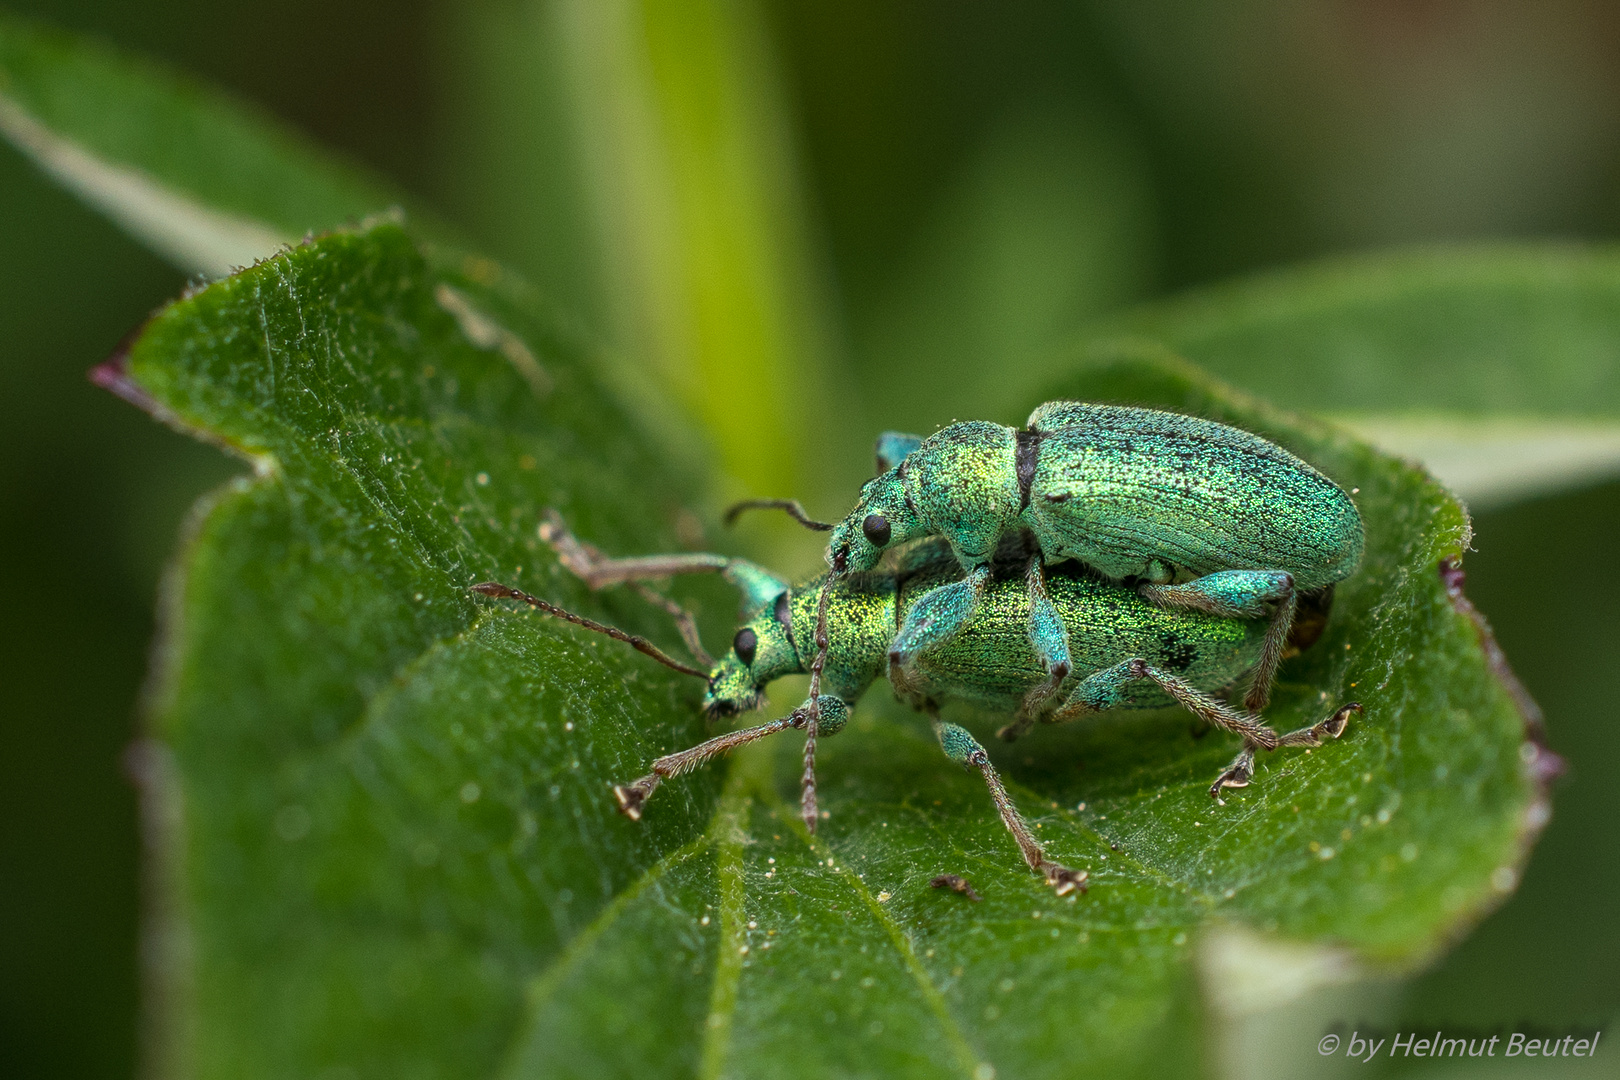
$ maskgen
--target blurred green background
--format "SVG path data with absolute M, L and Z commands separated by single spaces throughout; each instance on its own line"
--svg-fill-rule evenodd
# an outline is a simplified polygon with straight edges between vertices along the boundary
M 409 3 L 12 0 L 10 8 L 153 55 L 232 90 L 392 179 L 535 281 L 594 334 L 662 369 L 713 431 L 734 488 L 803 496 L 821 516 L 842 513 L 881 427 L 927 429 L 960 416 L 1018 417 L 1080 329 L 1111 311 L 1206 282 L 1319 255 L 1415 242 L 1538 237 L 1609 240 L 1620 222 L 1620 10 L 1593 0 L 1323 0 L 856 3 L 846 0 L 643 4 L 676 145 L 664 162 L 687 205 L 736 205 L 763 190 L 777 200 L 750 204 L 757 250 L 713 230 L 701 215 L 665 226 L 712 241 L 684 284 L 695 294 L 764 262 L 786 268 L 757 295 L 758 334 L 673 326 L 642 296 L 669 287 L 638 191 L 636 148 L 611 143 L 615 29 L 585 0 L 413 0 Z M 190 501 L 233 471 L 232 464 L 89 385 L 83 374 L 185 280 L 0 145 L 0 880 L 0 1076 L 130 1076 L 136 1064 L 138 821 L 120 757 L 136 726 L 158 579 Z M 1479 515 L 1469 590 L 1547 715 L 1551 743 L 1571 764 L 1521 890 L 1456 950 L 1377 1009 L 1377 1020 L 1476 1027 L 1600 1025 L 1620 1014 L 1620 854 L 1607 813 L 1619 766 L 1620 584 L 1609 570 L 1620 529 L 1620 486 L 1612 483 Z M 720 41 L 748 91 L 683 82 L 693 68 L 664 60 Z M 690 163 L 740 144 L 750 148 L 733 189 Z M 709 124 L 707 100 L 745 103 L 729 128 Z M 690 13 L 710 13 L 725 33 L 681 37 Z M 641 216 L 602 211 L 614 188 Z M 1308 1040 L 1349 1015 L 1313 1017 Z M 747 367 L 773 348 L 784 362 Z

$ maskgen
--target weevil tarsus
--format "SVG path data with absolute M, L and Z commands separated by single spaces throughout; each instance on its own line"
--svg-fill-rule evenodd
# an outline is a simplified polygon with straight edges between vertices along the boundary
M 1253 778 L 1253 768 L 1257 749 L 1272 750 L 1283 747 L 1319 747 L 1325 738 L 1339 738 L 1346 730 L 1350 716 L 1363 714 L 1364 708 L 1359 702 L 1349 702 L 1339 708 L 1327 718 L 1314 724 L 1276 737 L 1275 745 L 1268 747 L 1246 738 L 1238 756 L 1217 778 L 1209 790 L 1210 796 L 1224 806 L 1221 794 L 1224 789 L 1246 787 Z

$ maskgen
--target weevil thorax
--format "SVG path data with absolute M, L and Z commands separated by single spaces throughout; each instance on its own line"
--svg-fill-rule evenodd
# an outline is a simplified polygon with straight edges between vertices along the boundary
M 791 599 L 788 592 L 783 592 L 736 631 L 730 649 L 711 669 L 704 699 L 704 709 L 712 717 L 732 716 L 758 708 L 763 704 L 765 687 L 777 678 L 803 670 L 791 633 Z
M 905 462 L 864 484 L 856 508 L 833 529 L 828 549 L 828 562 L 835 572 L 858 572 L 870 570 L 877 566 L 885 551 L 926 534 L 930 531 L 917 516 L 905 491 Z

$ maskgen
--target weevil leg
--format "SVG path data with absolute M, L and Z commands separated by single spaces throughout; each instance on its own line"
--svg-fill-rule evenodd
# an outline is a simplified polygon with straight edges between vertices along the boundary
M 1253 716 L 1232 709 L 1173 675 L 1156 668 L 1141 658 L 1132 658 L 1088 677 L 1080 683 L 1053 716 L 1053 722 L 1066 722 L 1091 713 L 1104 711 L 1124 704 L 1124 692 L 1130 684 L 1144 680 L 1153 681 L 1180 705 L 1206 723 L 1241 736 L 1261 748 L 1274 749 L 1279 743 L 1279 736 Z
M 616 785 L 613 790 L 620 811 L 633 820 L 639 820 L 644 805 L 663 780 L 695 770 L 713 758 L 730 750 L 788 729 L 804 729 L 808 723 L 810 710 L 807 702 L 786 716 L 763 724 L 714 737 L 686 750 L 658 758 L 653 762 L 651 773 L 628 784 Z M 846 724 L 851 708 L 839 698 L 821 701 L 822 726 L 825 734 L 834 734 Z
M 538 536 L 555 550 L 562 565 L 584 581 L 593 590 L 630 582 L 644 598 L 669 612 L 693 655 L 707 666 L 712 664 L 698 637 L 695 621 L 689 611 L 642 583 L 692 573 L 718 573 L 742 593 L 744 615 L 760 609 L 790 587 L 784 579 L 747 560 L 708 553 L 685 553 L 629 558 L 609 558 L 597 548 L 575 537 L 555 509 L 546 509 Z
M 903 672 L 917 654 L 951 636 L 967 622 L 978 608 L 990 579 L 990 570 L 987 565 L 970 570 L 964 580 L 931 589 L 913 604 L 902 627 L 890 645 L 889 658 L 891 673 L 896 666 L 902 669 L 902 682 L 906 681 Z
M 801 787 L 801 818 L 810 834 L 815 834 L 819 817 L 815 773 L 815 754 L 817 737 L 822 733 L 831 734 L 838 728 L 829 728 L 827 720 L 823 716 L 824 707 L 828 702 L 841 700 L 820 693 L 829 643 L 827 619 L 832 579 L 830 575 L 823 582 L 818 596 L 816 621 L 814 631 L 815 654 L 810 667 L 809 696 L 806 706 L 806 739 Z M 836 725 L 840 729 L 847 718 L 847 709 Z
M 1299 602 L 1292 575 L 1281 571 L 1232 570 L 1213 573 L 1179 585 L 1143 584 L 1138 591 L 1146 599 L 1162 608 L 1192 610 L 1224 617 L 1270 619 L 1260 656 L 1243 703 L 1250 712 L 1259 713 L 1267 704 Z
M 1279 736 L 1277 747 L 1313 747 L 1321 745 L 1324 737 L 1339 738 L 1346 729 L 1350 715 L 1363 713 L 1363 708 L 1359 703 L 1351 702 L 1341 707 L 1327 718 L 1313 725 Z M 1217 778 L 1208 792 L 1220 804 L 1225 805 L 1220 796 L 1223 789 L 1246 787 L 1253 777 L 1256 744 L 1246 740 L 1243 749 L 1230 765 Z
M 1252 781 L 1256 747 L 1252 742 L 1246 741 L 1235 759 L 1216 779 L 1208 793 L 1221 805 L 1225 805 L 1219 794 L 1226 788 L 1244 788 Z
M 1046 589 L 1044 569 L 1041 558 L 1032 559 L 1026 578 L 1031 605 L 1030 639 L 1036 654 L 1042 661 L 1048 673 L 1048 680 L 1031 690 L 1026 696 L 1013 722 L 997 732 L 998 737 L 1011 743 L 1027 732 L 1041 715 L 1072 670 L 1067 631 Z
M 1358 702 L 1351 702 L 1342 706 L 1327 718 L 1315 724 L 1280 736 L 1278 745 L 1286 747 L 1315 747 L 1321 745 L 1325 738 L 1339 738 L 1345 730 L 1352 714 L 1361 715 L 1364 707 Z
M 983 747 L 964 728 L 932 716 L 931 721 L 936 735 L 946 755 L 956 762 L 980 770 L 1004 825 L 1012 835 L 1031 869 L 1042 875 L 1047 884 L 1052 885 L 1060 896 L 1087 889 L 1088 872 L 1072 870 L 1048 859 L 1042 847 L 1017 809 Z
M 629 558 L 609 558 L 598 549 L 575 538 L 555 509 L 548 508 L 539 529 L 539 537 L 555 550 L 561 563 L 594 590 L 621 583 L 663 578 L 690 573 L 722 573 L 734 561 L 728 557 L 709 553 L 685 553 Z

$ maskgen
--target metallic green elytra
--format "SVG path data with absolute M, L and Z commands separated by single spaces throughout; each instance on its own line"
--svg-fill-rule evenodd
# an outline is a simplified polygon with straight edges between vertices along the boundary
M 1262 437 L 1211 420 L 1142 408 L 1060 401 L 1037 407 L 1023 430 L 978 420 L 953 424 L 925 438 L 888 431 L 877 440 L 879 475 L 864 486 L 855 509 L 832 529 L 827 558 L 836 573 L 870 570 L 890 550 L 926 537 L 943 537 L 969 576 L 948 588 L 961 595 L 917 607 L 895 640 L 895 660 L 905 667 L 920 650 L 957 632 L 982 596 L 986 568 L 1004 536 L 1027 531 L 1047 565 L 1077 559 L 1113 581 L 1132 583 L 1156 606 L 1244 617 L 1270 616 L 1272 626 L 1244 704 L 1256 712 L 1265 705 L 1299 596 L 1331 588 L 1359 566 L 1364 542 L 1362 519 L 1347 493 L 1309 464 Z M 1214 577 L 1234 570 L 1262 572 L 1249 580 Z M 1063 661 L 1059 649 L 1048 656 L 1052 671 Z M 1035 619 L 1045 614 L 1037 590 Z
M 1034 576 L 1027 569 L 1033 553 L 1022 534 L 1005 538 L 985 565 L 986 584 L 955 632 L 924 647 L 904 669 L 892 661 L 895 632 L 920 605 L 966 575 L 949 542 L 937 537 L 912 546 L 882 568 L 818 577 L 794 586 L 749 561 L 699 553 L 612 560 L 572 537 L 553 513 L 541 530 L 563 563 L 594 588 L 694 572 L 719 572 L 743 592 L 743 619 L 726 654 L 716 661 L 704 654 L 689 616 L 657 594 L 649 595 L 676 615 L 689 646 L 707 670 L 685 666 L 639 638 L 582 618 L 508 586 L 489 582 L 472 588 L 485 595 L 515 599 L 628 643 L 674 668 L 706 678 L 705 709 L 711 717 L 733 716 L 761 706 L 766 686 L 780 677 L 808 672 L 817 655 L 817 624 L 826 628 L 822 693 L 787 716 L 721 736 L 654 761 L 647 777 L 613 788 L 621 810 L 635 820 L 661 781 L 688 771 L 732 748 L 790 728 L 806 731 L 806 823 L 814 828 L 813 739 L 841 731 L 870 684 L 887 674 L 897 696 L 929 715 L 941 746 L 952 759 L 981 771 L 1002 818 L 1030 866 L 1061 894 L 1084 889 L 1087 876 L 1050 860 L 1014 806 L 983 748 L 963 727 L 939 719 L 939 706 L 960 701 L 1014 717 L 1012 727 L 1064 722 L 1112 709 L 1153 708 L 1179 704 L 1210 724 L 1241 736 L 1243 749 L 1210 789 L 1211 795 L 1250 783 L 1256 750 L 1313 745 L 1343 732 L 1354 702 L 1313 726 L 1282 735 L 1211 695 L 1242 680 L 1260 661 L 1269 635 L 1268 619 L 1164 608 L 1071 562 Z M 1043 633 L 1065 636 L 1067 661 L 1055 682 Z M 1057 625 L 1044 627 L 1032 583 L 1038 578 Z

